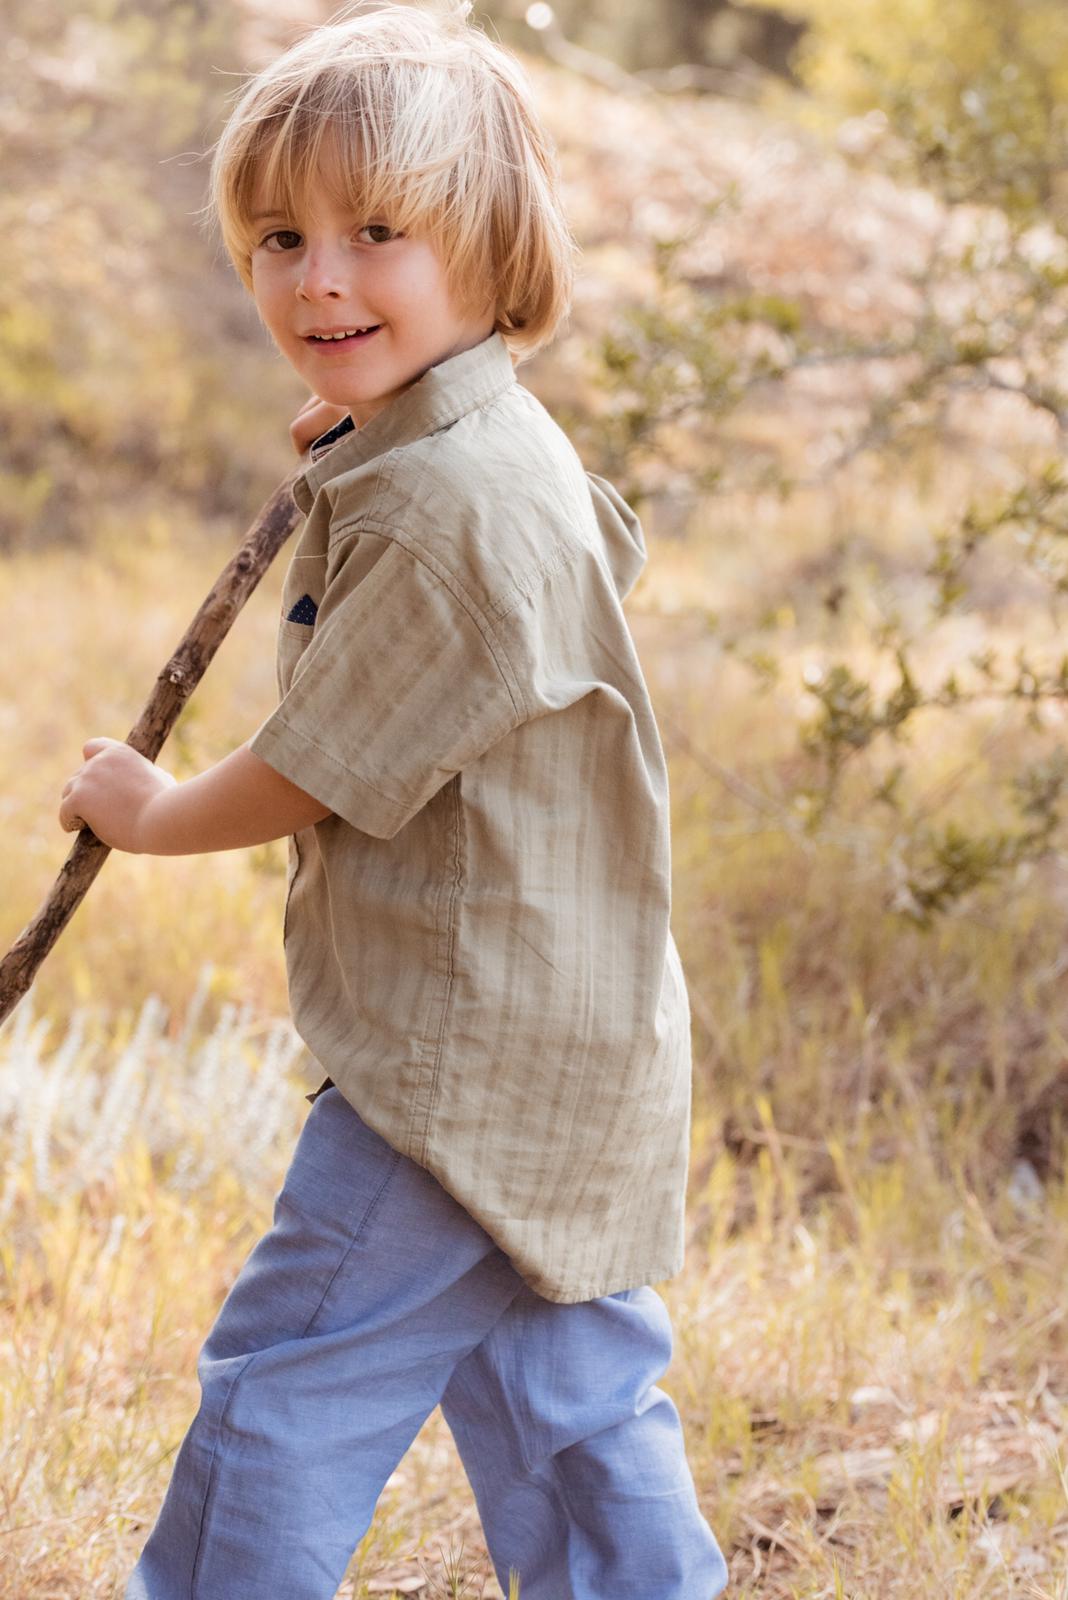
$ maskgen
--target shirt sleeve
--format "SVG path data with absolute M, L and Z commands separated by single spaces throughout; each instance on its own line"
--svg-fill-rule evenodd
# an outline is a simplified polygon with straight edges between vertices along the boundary
M 335 571 L 332 562 L 310 641 L 297 661 L 287 693 L 249 742 L 253 752 L 356 828 L 380 838 L 391 838 L 447 781 L 519 724 L 518 695 L 488 622 L 454 579 L 437 573 L 395 539 L 363 531 L 348 543 Z

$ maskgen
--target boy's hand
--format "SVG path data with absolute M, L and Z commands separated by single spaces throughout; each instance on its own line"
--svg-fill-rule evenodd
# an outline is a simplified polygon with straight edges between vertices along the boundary
M 87 824 L 99 840 L 111 847 L 133 853 L 142 852 L 142 823 L 147 806 L 161 791 L 175 786 L 177 781 L 172 775 L 160 769 L 125 743 L 108 737 L 97 737 L 84 743 L 85 764 L 64 786 L 58 820 L 66 831 L 76 831 Z
M 303 453 L 315 439 L 349 415 L 348 410 L 312 395 L 298 413 L 290 425 L 290 434 L 298 455 Z

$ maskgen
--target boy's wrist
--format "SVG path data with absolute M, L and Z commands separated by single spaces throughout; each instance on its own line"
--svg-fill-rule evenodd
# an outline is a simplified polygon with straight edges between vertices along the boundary
M 167 842 L 169 835 L 173 830 L 168 824 L 168 810 L 173 792 L 179 787 L 175 782 L 166 789 L 162 789 L 147 798 L 137 814 L 132 845 L 132 853 L 143 854 L 168 854 Z M 169 814 L 173 822 L 173 810 Z

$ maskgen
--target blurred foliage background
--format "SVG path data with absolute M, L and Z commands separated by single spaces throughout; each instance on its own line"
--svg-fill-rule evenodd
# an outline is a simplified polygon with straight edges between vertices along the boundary
M 269 477 L 257 465 L 263 444 L 250 435 L 250 423 L 270 399 L 271 365 L 257 336 L 258 322 L 229 284 L 192 214 L 203 201 L 205 148 L 235 64 L 237 12 L 214 5 L 113 5 L 100 0 L 85 6 L 16 4 L 1 54 L 0 132 L 3 142 L 2 222 L 14 249 L 0 291 L 0 424 L 4 441 L 0 537 L 6 549 L 85 540 L 116 517 L 178 514 L 197 521 L 245 516 Z

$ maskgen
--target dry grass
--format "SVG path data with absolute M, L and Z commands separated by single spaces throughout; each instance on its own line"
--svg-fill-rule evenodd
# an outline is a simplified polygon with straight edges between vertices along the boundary
M 964 1180 L 943 1180 L 904 1161 L 856 1162 L 834 1147 L 837 1189 L 802 1205 L 809 1156 L 765 1121 L 767 1143 L 750 1167 L 723 1150 L 694 1172 L 687 1270 L 663 1289 L 674 1316 L 677 1352 L 665 1385 L 680 1406 L 701 1501 L 730 1558 L 737 1596 L 1061 1595 L 1067 1534 L 1068 1364 L 1063 1287 L 1068 1267 L 1068 1186 L 1005 1182 L 984 1204 Z M 117 1595 L 157 1510 L 179 1440 L 196 1407 L 195 1355 L 230 1281 L 264 1228 L 304 1111 L 284 1020 L 253 1042 L 248 1024 L 204 996 L 205 1010 L 174 1029 L 157 1003 L 146 1006 L 132 1035 L 123 1027 L 89 1044 L 79 1018 L 47 1047 L 25 1005 L 0 1036 L 6 1194 L 2 1250 L 0 1434 L 4 1600 Z M 389 1482 L 373 1527 L 355 1555 L 342 1595 L 495 1593 L 472 1500 L 439 1412 Z M 45 1135 L 20 1138 L 20 1106 L 46 1109 L 22 1127 Z M 248 1130 L 269 1113 L 254 1153 Z M 131 1113 L 117 1125 L 115 1085 Z

